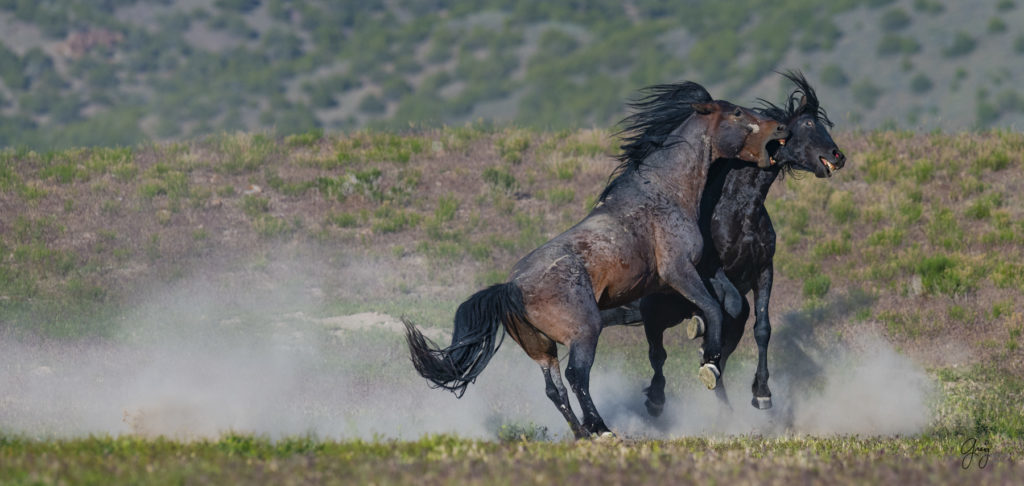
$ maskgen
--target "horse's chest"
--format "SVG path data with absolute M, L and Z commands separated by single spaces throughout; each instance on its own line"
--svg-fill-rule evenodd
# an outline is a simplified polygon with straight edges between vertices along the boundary
M 715 239 L 715 246 L 721 263 L 728 277 L 734 282 L 742 282 L 754 280 L 766 264 L 771 261 L 774 251 L 774 234 L 770 229 L 766 230 L 761 224 L 753 226 L 738 227 L 731 231 L 717 233 L 720 237 Z

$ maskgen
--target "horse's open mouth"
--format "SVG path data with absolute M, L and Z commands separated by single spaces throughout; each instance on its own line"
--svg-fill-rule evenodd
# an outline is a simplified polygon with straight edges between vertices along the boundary
M 828 176 L 831 177 L 832 173 L 839 169 L 831 162 L 824 157 L 819 157 L 820 160 L 825 167 Z
M 780 139 L 776 139 L 770 140 L 766 146 L 766 149 L 769 155 L 769 159 L 770 165 L 776 165 L 777 161 L 775 157 L 782 146 L 786 144 L 786 139 L 782 138 Z

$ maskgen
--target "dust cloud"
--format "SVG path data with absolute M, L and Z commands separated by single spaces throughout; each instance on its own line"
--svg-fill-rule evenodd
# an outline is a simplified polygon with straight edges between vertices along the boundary
M 372 438 L 414 439 L 430 433 L 452 433 L 467 437 L 494 438 L 502 423 L 546 427 L 552 440 L 569 437 L 568 428 L 546 396 L 540 370 L 509 338 L 481 377 L 461 399 L 432 388 L 414 372 L 395 318 L 380 314 L 363 314 L 362 321 L 324 314 L 322 291 L 304 275 L 267 279 L 261 283 L 227 284 L 215 279 L 198 279 L 156 291 L 118 323 L 121 332 L 112 338 L 74 341 L 47 340 L 0 334 L 0 432 L 42 438 L 117 435 L 164 436 L 181 440 L 215 438 L 228 432 L 270 437 L 311 436 L 323 439 Z M 780 325 L 771 347 L 773 410 L 757 411 L 749 403 L 754 361 L 733 358 L 725 375 L 733 409 L 722 408 L 713 395 L 698 384 L 694 349 L 669 350 L 680 357 L 665 370 L 670 382 L 665 413 L 657 419 L 647 417 L 640 391 L 649 377 L 645 369 L 626 373 L 621 354 L 599 351 L 592 378 L 592 393 L 610 428 L 627 437 L 673 438 L 690 435 L 751 434 L 914 434 L 930 422 L 931 383 L 924 371 L 894 350 L 884 339 L 867 336 L 828 345 L 788 338 L 784 327 L 799 330 L 799 322 Z M 352 268 L 358 275 L 379 276 L 380 272 Z M 445 334 L 433 329 L 435 340 L 446 342 Z
M 401 278 L 398 264 L 347 262 L 340 265 L 332 283 L 316 281 L 314 264 L 285 264 L 224 279 L 219 276 L 195 279 L 153 291 L 142 303 L 119 318 L 117 335 L 111 338 L 74 341 L 32 338 L 0 330 L 0 433 L 46 438 L 131 434 L 184 440 L 214 438 L 229 432 L 271 437 L 310 436 L 327 439 L 358 438 L 417 438 L 429 433 L 450 433 L 474 437 L 492 437 L 503 422 L 528 423 L 550 415 L 539 370 L 508 341 L 472 393 L 460 400 L 450 394 L 429 388 L 410 364 L 401 325 L 395 317 L 365 312 L 354 316 L 325 314 L 331 299 L 352 297 L 359 293 L 388 293 L 381 281 Z M 408 275 L 409 279 L 438 283 L 439 276 Z M 439 330 L 428 330 L 428 335 L 443 342 L 447 336 Z M 557 430 L 559 417 L 556 413 L 545 424 Z
M 784 350 L 770 348 L 769 368 L 773 374 L 769 382 L 773 395 L 773 409 L 757 411 L 750 403 L 752 395 L 750 387 L 756 366 L 755 360 L 730 361 L 724 380 L 730 406 L 722 406 L 714 393 L 705 389 L 696 378 L 697 364 L 696 353 L 688 366 L 665 371 L 670 382 L 664 413 L 659 418 L 648 418 L 642 403 L 641 384 L 612 371 L 603 371 L 595 380 L 594 397 L 607 397 L 627 389 L 634 393 L 632 402 L 624 406 L 620 401 L 597 404 L 604 411 L 606 422 L 616 424 L 612 427 L 628 436 L 663 438 L 697 435 L 708 436 L 750 434 L 769 436 L 798 435 L 910 435 L 922 432 L 932 419 L 932 402 L 935 398 L 932 382 L 923 369 L 898 353 L 882 338 L 866 336 L 812 355 L 812 361 L 804 363 L 815 371 L 809 375 L 772 363 L 771 358 Z

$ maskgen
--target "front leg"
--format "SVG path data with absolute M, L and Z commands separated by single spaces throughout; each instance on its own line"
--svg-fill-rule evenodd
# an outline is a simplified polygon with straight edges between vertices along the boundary
M 648 387 L 643 390 L 646 396 L 645 404 L 650 415 L 659 416 L 663 409 L 665 402 L 665 391 L 666 379 L 663 373 L 663 367 L 668 355 L 663 344 L 664 331 L 679 324 L 683 320 L 693 316 L 696 309 L 691 303 L 673 291 L 672 293 L 657 293 L 646 296 L 639 301 L 639 307 L 649 347 L 648 355 L 654 374 Z
M 765 410 L 772 408 L 771 394 L 768 384 L 769 373 L 767 365 L 767 349 L 771 333 L 771 327 L 769 319 L 769 306 L 773 276 L 773 266 L 770 262 L 762 270 L 758 278 L 754 294 L 755 312 L 754 337 L 758 348 L 758 363 L 752 388 L 753 395 L 752 404 L 755 408 Z
M 727 314 L 733 318 L 737 318 L 741 312 L 743 297 L 738 290 L 727 277 L 722 267 L 719 267 L 715 275 L 709 281 L 715 293 L 718 300 L 722 303 Z
M 708 292 L 695 266 L 688 260 L 677 259 L 673 264 L 665 266 L 659 270 L 662 278 L 680 294 L 695 305 L 702 313 L 706 322 L 705 326 L 703 352 L 701 359 L 701 367 L 698 376 L 708 389 L 714 389 L 720 384 L 720 364 L 722 352 L 722 320 L 723 316 L 720 303 Z

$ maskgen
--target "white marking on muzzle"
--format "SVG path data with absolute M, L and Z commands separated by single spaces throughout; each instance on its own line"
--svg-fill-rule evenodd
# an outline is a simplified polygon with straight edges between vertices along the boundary
M 760 129 L 758 125 L 756 124 L 748 124 L 748 128 L 749 126 L 754 134 L 758 133 Z

